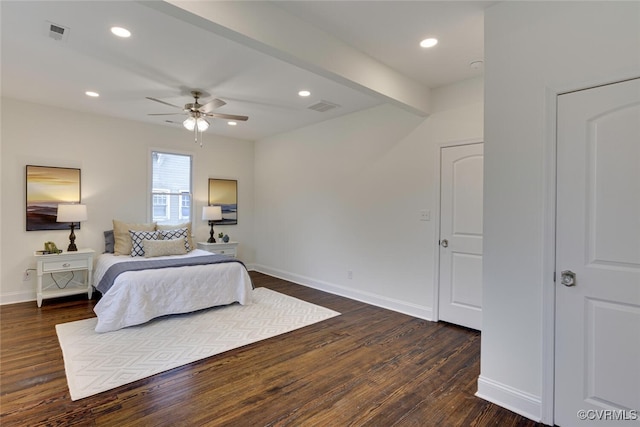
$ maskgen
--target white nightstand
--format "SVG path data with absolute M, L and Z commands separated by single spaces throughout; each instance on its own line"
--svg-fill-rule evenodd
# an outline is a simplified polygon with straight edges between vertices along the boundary
M 197 248 L 208 251 L 214 253 L 222 254 L 233 257 L 237 257 L 237 250 L 238 242 L 229 241 L 225 243 L 215 243 L 201 242 L 197 242 Z
M 37 306 L 41 307 L 43 299 L 85 293 L 91 298 L 93 289 L 92 284 L 93 258 L 95 252 L 91 249 L 81 249 L 74 252 L 63 252 L 59 254 L 48 254 L 44 255 L 36 253 L 34 256 L 37 263 Z M 53 282 L 44 289 L 43 288 L 42 280 L 43 274 L 51 274 L 55 280 L 54 273 L 68 273 L 72 274 L 77 271 L 82 273 L 81 281 L 73 277 L 69 279 L 65 278 L 56 279 L 58 283 Z

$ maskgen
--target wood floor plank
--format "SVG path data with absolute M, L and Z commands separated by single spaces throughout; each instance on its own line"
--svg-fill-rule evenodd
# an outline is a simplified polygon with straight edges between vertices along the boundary
M 478 332 L 444 323 L 433 323 L 316 290 L 252 271 L 251 276 L 256 287 L 263 286 L 338 311 L 342 315 L 294 331 L 164 372 L 75 402 L 70 400 L 61 352 L 55 330 L 56 324 L 94 317 L 92 309 L 97 301 L 76 296 L 46 301 L 40 309 L 34 302 L 0 306 L 0 425 L 5 426 L 148 426 L 514 426 L 531 427 L 540 425 L 474 396 L 479 369 L 480 336 Z

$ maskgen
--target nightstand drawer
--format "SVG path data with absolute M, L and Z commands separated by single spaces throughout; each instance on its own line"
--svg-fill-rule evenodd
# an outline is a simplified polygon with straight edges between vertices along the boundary
M 232 257 L 237 257 L 237 250 L 238 242 L 223 242 L 219 243 L 197 242 L 197 248 L 208 251 L 213 253 L 220 254 Z
M 219 250 L 215 250 L 215 253 L 231 256 L 236 256 L 236 250 L 234 249 L 217 249 Z
M 46 261 L 42 263 L 42 271 L 47 272 L 63 270 L 80 269 L 88 269 L 88 263 L 86 259 L 82 259 L 80 260 L 56 260 Z

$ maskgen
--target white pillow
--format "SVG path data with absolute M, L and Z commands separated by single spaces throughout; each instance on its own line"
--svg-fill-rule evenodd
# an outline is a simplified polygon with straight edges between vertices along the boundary
M 129 230 L 130 235 L 132 244 L 131 257 L 141 256 L 145 255 L 143 244 L 143 240 L 158 240 L 160 235 L 159 231 L 137 231 Z
M 182 239 L 162 240 L 147 240 L 143 240 L 144 254 L 145 257 L 152 257 L 172 255 L 181 255 L 187 253 L 184 241 Z

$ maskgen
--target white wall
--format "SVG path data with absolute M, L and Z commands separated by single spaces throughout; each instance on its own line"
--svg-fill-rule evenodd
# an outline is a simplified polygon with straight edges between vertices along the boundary
M 483 297 L 483 325 L 479 395 L 528 416 L 552 424 L 553 374 L 553 256 L 555 105 L 556 94 L 640 75 L 640 2 L 501 2 L 485 10 L 485 165 Z
M 437 246 L 437 160 L 439 143 L 482 138 L 483 102 L 482 79 L 478 78 L 433 91 L 434 113 L 427 120 L 390 105 L 384 105 L 258 141 L 255 150 L 256 238 L 256 268 L 261 271 L 321 289 L 390 308 L 424 318 L 432 318 L 435 250 Z M 419 221 L 420 209 L 431 209 L 433 219 L 429 222 Z M 347 270 L 352 270 L 353 277 L 349 280 Z
M 254 142 L 221 137 L 205 133 L 204 148 L 194 144 L 192 136 L 184 130 L 77 112 L 2 98 L 1 192 L 0 295 L 1 304 L 35 299 L 35 278 L 26 282 L 21 281 L 24 270 L 35 266 L 32 255 L 34 251 L 42 248 L 44 241 L 51 240 L 60 248 L 67 248 L 69 231 L 25 231 L 25 164 L 81 168 L 81 184 L 82 202 L 87 205 L 88 219 L 76 233 L 78 247 L 89 247 L 100 253 L 104 250 L 103 231 L 112 228 L 112 219 L 143 222 L 148 220 L 148 160 L 151 148 L 193 154 L 193 176 L 195 215 L 195 238 L 201 240 L 208 238 L 208 224 L 201 220 L 202 206 L 207 203 L 208 177 L 238 179 L 239 207 L 239 222 L 237 226 L 217 226 L 215 231 L 225 231 L 234 240 L 240 241 L 239 256 L 248 263 L 252 262 L 253 252 L 251 241 L 253 234 Z

